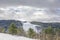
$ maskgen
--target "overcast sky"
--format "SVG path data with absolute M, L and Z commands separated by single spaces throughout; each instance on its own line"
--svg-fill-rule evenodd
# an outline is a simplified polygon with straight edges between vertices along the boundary
M 2 19 L 6 20 L 4 19 L 10 19 L 21 20 L 34 21 L 55 21 L 59 22 L 60 20 L 60 0 L 0 0 L 0 17 L 1 21 Z
M 53 8 L 56 7 L 54 8 L 59 7 L 60 7 L 59 3 L 60 5 L 60 0 L 0 0 L 0 5 L 1 7 L 10 6 L 15 6 L 24 5 L 37 7 L 44 7 Z

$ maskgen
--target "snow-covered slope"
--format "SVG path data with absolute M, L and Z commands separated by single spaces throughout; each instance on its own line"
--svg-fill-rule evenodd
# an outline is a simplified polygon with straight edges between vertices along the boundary
M 0 33 L 0 40 L 34 40 L 36 39 L 32 39 L 24 37 L 19 36 L 15 36 L 8 34 Z

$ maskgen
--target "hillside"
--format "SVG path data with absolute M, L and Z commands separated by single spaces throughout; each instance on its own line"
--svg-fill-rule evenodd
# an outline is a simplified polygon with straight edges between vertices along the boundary
M 32 39 L 20 36 L 16 36 L 8 34 L 0 33 L 0 40 L 34 40 L 36 39 Z

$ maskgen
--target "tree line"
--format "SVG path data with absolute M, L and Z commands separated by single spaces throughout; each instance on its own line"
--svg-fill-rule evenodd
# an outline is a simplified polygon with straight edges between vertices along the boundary
M 50 26 L 47 28 L 42 30 L 41 34 L 39 35 L 41 36 L 40 39 L 43 40 L 60 40 L 60 28 L 53 28 Z
M 23 36 L 31 38 L 35 38 L 33 37 L 37 34 L 36 33 L 32 28 L 29 28 L 29 29 L 26 33 L 22 27 L 17 27 L 15 23 L 11 23 L 8 28 L 7 30 L 3 27 L 0 28 L 0 33 L 6 33 L 14 35 Z
M 5 32 L 5 28 L 1 27 L 0 29 L 0 33 L 6 33 L 14 35 L 16 35 L 20 36 L 18 35 L 23 36 L 36 39 L 45 40 L 60 40 L 60 28 L 53 28 L 50 26 L 46 28 L 43 28 L 41 32 L 40 33 L 36 33 L 32 28 L 28 28 L 30 29 L 26 32 L 25 33 L 24 29 L 19 27 L 20 28 L 17 27 L 15 23 L 11 23 L 7 30 L 7 32 Z

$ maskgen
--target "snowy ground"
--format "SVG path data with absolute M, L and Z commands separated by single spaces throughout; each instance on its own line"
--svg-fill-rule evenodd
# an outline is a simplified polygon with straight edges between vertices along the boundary
M 24 37 L 19 36 L 15 36 L 8 34 L 0 33 L 0 40 L 34 40 L 36 39 L 32 39 Z

